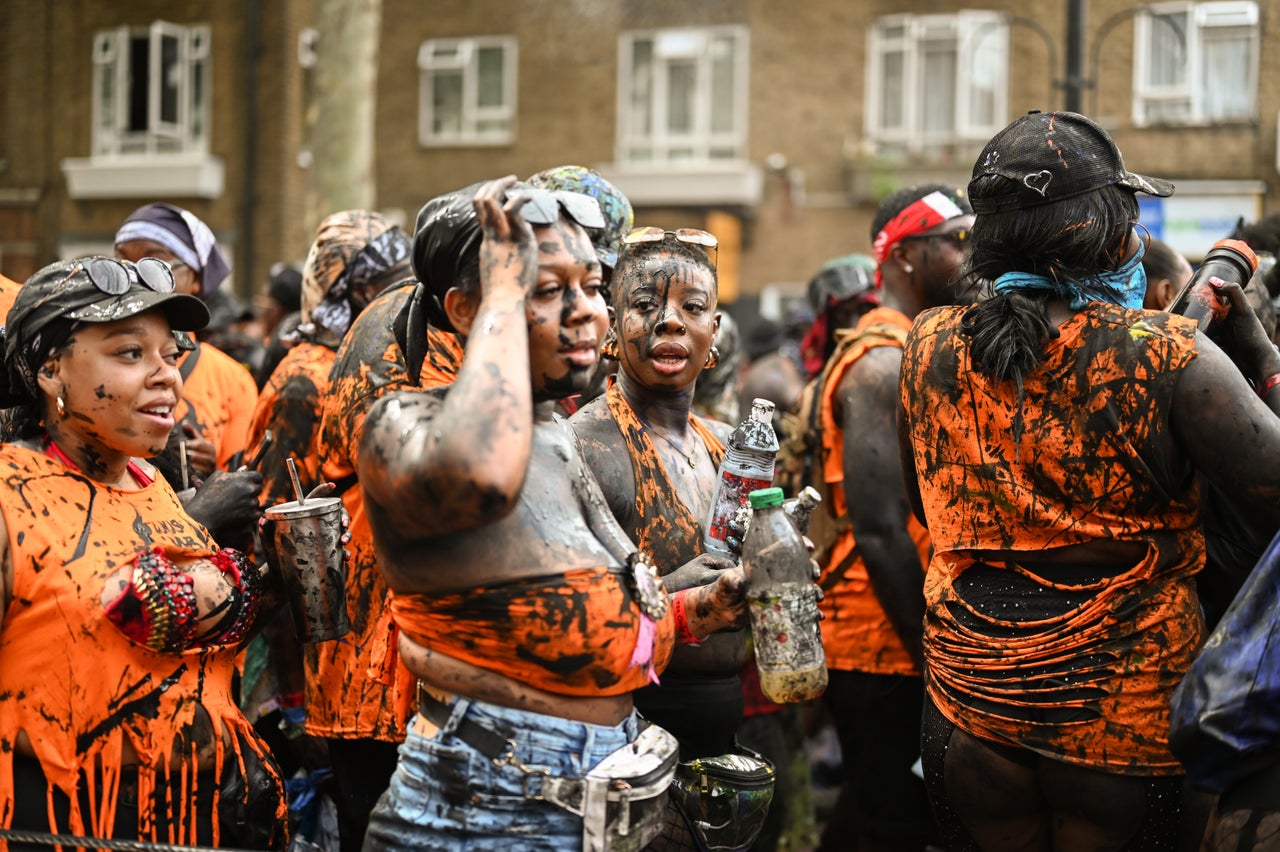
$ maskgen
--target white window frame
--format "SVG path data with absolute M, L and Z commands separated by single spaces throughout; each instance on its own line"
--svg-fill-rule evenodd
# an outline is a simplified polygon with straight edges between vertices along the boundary
M 907 14 L 886 16 L 874 20 L 868 34 L 868 42 L 864 128 L 865 135 L 874 150 L 881 146 L 908 152 L 983 143 L 1007 123 L 1009 77 L 1008 18 L 1002 11 L 966 10 L 954 14 L 926 15 Z M 940 35 L 955 39 L 957 63 L 954 97 L 956 119 L 953 127 L 942 131 L 926 131 L 923 126 L 923 97 L 920 67 L 923 55 L 922 43 Z M 903 124 L 898 127 L 886 127 L 883 92 L 885 56 L 900 51 L 903 56 Z M 981 122 L 974 114 L 976 69 L 980 60 L 990 63 L 1000 77 L 989 86 L 992 100 L 991 118 Z M 902 35 L 890 38 L 885 31 L 902 27 Z
M 132 40 L 143 30 L 123 26 L 96 33 L 93 42 L 92 153 L 94 157 L 151 157 L 157 154 L 203 154 L 208 152 L 211 85 L 210 28 L 206 25 L 185 26 L 157 20 L 146 27 L 149 77 L 147 83 L 147 128 L 139 130 L 128 129 Z M 177 114 L 175 121 L 164 121 L 160 111 L 163 77 L 160 67 L 164 38 L 173 38 L 177 45 L 177 58 L 172 70 L 177 90 Z M 193 80 L 198 72 L 202 81 L 198 102 Z
M 438 39 L 427 40 L 421 44 L 418 56 L 419 78 L 419 114 L 418 135 L 420 144 L 427 147 L 508 145 L 516 138 L 518 44 L 516 38 L 507 36 L 486 36 L 482 37 Z M 460 127 L 456 133 L 438 132 L 433 129 L 434 120 L 432 86 L 435 72 L 461 73 L 463 84 Z M 479 107 L 478 58 L 480 48 L 501 48 L 503 57 L 502 102 L 499 106 Z M 485 132 L 478 129 L 481 122 L 505 121 L 505 129 Z M 455 52 L 452 59 L 437 57 L 437 50 L 442 48 Z
M 1260 22 L 1258 4 L 1252 0 L 1226 0 L 1222 2 L 1193 2 L 1183 0 L 1150 5 L 1147 10 L 1150 14 L 1138 14 L 1135 24 L 1133 119 L 1136 126 L 1209 124 L 1218 121 L 1251 121 L 1257 119 L 1260 43 Z M 1249 96 L 1248 110 L 1238 115 L 1212 117 L 1207 110 L 1206 95 L 1199 83 L 1203 70 L 1204 34 L 1216 27 L 1250 27 L 1250 54 L 1246 85 Z M 1154 28 L 1168 26 L 1151 15 L 1182 14 L 1187 26 L 1184 34 L 1186 74 L 1181 84 L 1159 85 L 1149 82 L 1148 75 Z M 1177 118 L 1150 117 L 1148 109 L 1163 103 L 1183 104 L 1186 108 L 1186 114 Z
M 749 32 L 746 26 L 732 25 L 716 27 L 651 29 L 624 32 L 619 36 L 617 108 L 618 116 L 616 158 L 618 164 L 691 169 L 741 162 L 746 159 L 750 52 Z M 731 129 L 714 133 L 710 127 L 712 97 L 711 69 L 713 58 L 709 49 L 715 39 L 728 39 L 733 43 L 731 113 Z M 692 61 L 695 70 L 694 101 L 691 116 L 695 125 L 690 133 L 672 133 L 665 120 L 669 74 L 674 60 Z M 634 80 L 632 73 L 635 45 L 641 41 L 654 44 L 652 79 Z M 651 131 L 640 127 L 633 110 L 639 108 L 646 113 Z M 647 150 L 648 156 L 636 156 L 638 149 Z

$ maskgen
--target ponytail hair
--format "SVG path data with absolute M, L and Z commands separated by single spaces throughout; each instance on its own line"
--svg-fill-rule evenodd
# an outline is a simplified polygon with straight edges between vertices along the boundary
M 968 337 L 974 366 L 984 374 L 998 380 L 1013 379 L 1021 386 L 1022 378 L 1043 359 L 1045 344 L 1058 335 L 1048 316 L 1049 293 L 1041 291 L 992 293 L 991 284 L 1005 272 L 1027 272 L 1062 281 L 1084 281 L 1116 267 L 1139 213 L 1134 191 L 1113 184 L 1084 194 L 1033 207 L 977 215 L 971 235 L 970 249 L 964 265 L 964 279 L 985 288 L 984 297 L 966 312 L 961 331 Z M 995 174 L 977 177 L 968 185 L 971 200 L 1013 194 L 1021 184 Z

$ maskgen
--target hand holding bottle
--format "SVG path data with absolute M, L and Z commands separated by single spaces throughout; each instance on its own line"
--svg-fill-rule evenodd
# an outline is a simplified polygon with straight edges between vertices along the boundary
M 1216 295 L 1226 306 L 1225 315 L 1220 325 L 1220 333 L 1216 340 L 1250 382 L 1255 384 L 1280 371 L 1280 355 L 1249 302 L 1240 284 L 1213 277 L 1208 280 Z
M 761 689 L 770 700 L 779 703 L 802 701 L 822 694 L 827 682 L 825 655 L 819 628 L 818 593 L 812 582 L 816 565 L 802 536 L 783 506 L 783 493 L 779 487 L 753 491 L 749 498 L 755 512 L 743 546 L 743 563 L 748 581 L 747 594 Z

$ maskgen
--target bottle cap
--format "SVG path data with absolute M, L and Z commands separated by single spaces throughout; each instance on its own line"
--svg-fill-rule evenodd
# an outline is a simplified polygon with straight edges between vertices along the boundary
M 751 417 L 759 422 L 768 423 L 772 423 L 772 417 L 776 407 L 772 401 L 762 398 L 755 398 L 752 402 L 752 406 Z
M 1250 276 L 1257 269 L 1258 259 L 1255 253 L 1249 245 L 1243 241 L 1231 239 L 1221 239 L 1214 244 L 1210 253 L 1223 249 L 1236 254 L 1248 264 Z
M 784 501 L 784 493 L 782 488 L 776 487 L 767 488 L 751 491 L 748 496 L 752 509 L 758 509 L 762 508 L 782 505 Z

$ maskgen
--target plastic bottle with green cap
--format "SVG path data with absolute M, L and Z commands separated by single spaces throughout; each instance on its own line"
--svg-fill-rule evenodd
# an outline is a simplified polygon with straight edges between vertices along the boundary
M 822 694 L 827 685 L 827 671 L 819 624 L 816 589 L 811 574 L 811 560 L 803 538 L 785 509 L 783 489 L 772 487 L 749 492 L 752 518 L 743 543 L 742 561 L 747 583 L 747 597 L 760 685 L 765 696 L 776 703 L 792 703 L 807 700 Z

